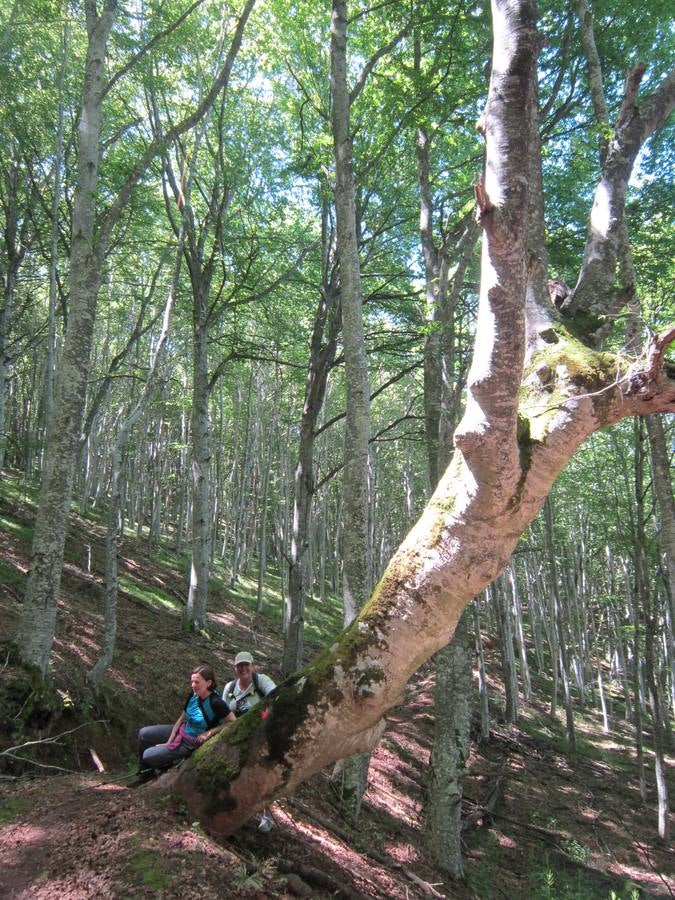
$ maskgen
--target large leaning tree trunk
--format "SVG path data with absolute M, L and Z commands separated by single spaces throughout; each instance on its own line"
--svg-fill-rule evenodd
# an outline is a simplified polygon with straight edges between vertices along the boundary
M 626 416 L 675 409 L 675 367 L 664 362 L 665 351 L 675 336 L 675 328 L 653 339 L 642 358 L 630 365 L 621 357 L 600 353 L 583 345 L 536 300 L 528 302 L 529 340 L 526 357 L 526 302 L 530 258 L 527 250 L 528 158 L 525 145 L 533 109 L 537 34 L 533 0 L 493 0 L 494 62 L 486 116 L 487 165 L 485 183 L 476 187 L 484 232 L 481 281 L 475 352 L 469 380 L 466 414 L 455 435 L 455 455 L 421 517 L 397 551 L 364 609 L 347 630 L 312 663 L 286 680 L 267 700 L 197 751 L 184 767 L 159 779 L 160 790 L 172 785 L 209 830 L 223 834 L 234 832 L 257 809 L 283 795 L 336 759 L 372 749 L 383 730 L 383 714 L 401 701 L 407 680 L 423 661 L 449 641 L 466 604 L 503 570 L 522 532 L 538 512 L 558 474 L 586 437 Z

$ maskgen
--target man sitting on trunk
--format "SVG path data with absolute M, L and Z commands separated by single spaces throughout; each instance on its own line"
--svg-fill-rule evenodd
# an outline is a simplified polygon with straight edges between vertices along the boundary
M 248 651 L 241 651 L 235 656 L 234 665 L 237 678 L 226 685 L 222 697 L 232 714 L 236 717 L 240 716 L 258 703 L 262 697 L 267 696 L 276 686 L 270 677 L 256 672 L 252 656 Z

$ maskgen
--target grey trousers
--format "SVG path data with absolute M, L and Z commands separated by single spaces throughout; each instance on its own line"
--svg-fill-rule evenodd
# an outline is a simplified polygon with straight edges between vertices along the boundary
M 141 728 L 138 734 L 138 741 L 139 763 L 141 769 L 163 769 L 190 755 L 195 748 L 184 741 L 175 749 L 171 750 L 164 746 L 170 737 L 173 725 L 156 725 Z

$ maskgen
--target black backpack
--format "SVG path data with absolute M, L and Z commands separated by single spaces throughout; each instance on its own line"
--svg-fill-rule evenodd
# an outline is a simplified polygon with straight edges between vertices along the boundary
M 223 719 L 219 718 L 213 706 L 213 702 L 223 702 L 217 692 L 212 691 L 204 700 L 198 697 L 197 701 L 201 711 L 207 724 L 207 728 L 211 728 Z M 188 704 L 194 695 L 190 693 L 187 698 L 184 705 L 184 710 L 187 710 Z

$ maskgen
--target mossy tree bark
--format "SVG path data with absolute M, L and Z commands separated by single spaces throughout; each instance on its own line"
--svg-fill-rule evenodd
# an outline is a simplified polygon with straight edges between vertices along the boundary
M 527 357 L 525 316 L 529 261 L 527 232 L 528 172 L 526 99 L 534 89 L 537 39 L 531 0 L 493 0 L 494 68 L 486 117 L 487 166 L 485 183 L 476 187 L 484 233 L 480 298 L 474 358 L 470 373 L 466 414 L 455 435 L 456 452 L 421 517 L 402 544 L 360 615 L 315 661 L 286 680 L 266 701 L 198 750 L 185 766 L 160 779 L 160 790 L 172 785 L 207 828 L 222 835 L 235 831 L 253 813 L 336 760 L 372 748 L 382 731 L 384 713 L 402 699 L 406 682 L 422 662 L 448 642 L 467 603 L 503 570 L 522 532 L 541 508 L 556 477 L 586 437 L 626 416 L 675 409 L 675 371 L 662 361 L 675 329 L 654 338 L 641 359 L 630 367 L 622 357 L 600 353 L 583 345 L 539 305 L 536 328 L 528 327 Z

